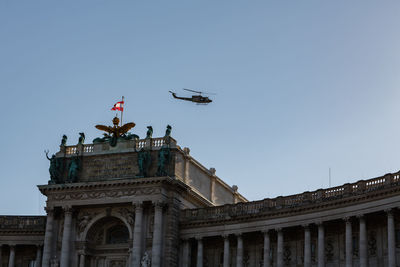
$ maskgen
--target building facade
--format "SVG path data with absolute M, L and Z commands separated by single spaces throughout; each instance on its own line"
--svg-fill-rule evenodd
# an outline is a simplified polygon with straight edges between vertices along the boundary
M 0 216 L 0 266 L 44 266 L 78 267 L 157 266 L 209 266 L 268 267 L 301 266 L 311 267 L 356 266 L 400 266 L 400 174 L 396 173 L 341 186 L 288 196 L 249 202 L 238 191 L 236 186 L 230 186 L 217 177 L 214 168 L 208 169 L 192 158 L 188 148 L 180 148 L 170 134 L 170 127 L 163 138 L 152 138 L 151 133 L 143 140 L 131 136 L 117 139 L 98 139 L 92 144 L 85 144 L 82 135 L 77 145 L 67 146 L 64 138 L 59 152 L 50 158 L 50 184 L 37 186 L 47 198 L 46 207 L 47 216 Z

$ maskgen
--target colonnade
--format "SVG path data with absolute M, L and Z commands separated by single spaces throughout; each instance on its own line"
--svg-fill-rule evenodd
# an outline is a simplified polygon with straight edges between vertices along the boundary
M 13 244 L 11 245 L 7 245 L 9 248 L 8 262 L 7 266 L 10 267 L 14 267 L 16 263 L 16 246 L 18 246 Z M 39 267 L 41 266 L 42 254 L 42 245 L 36 245 L 36 251 L 35 266 Z M 3 247 L 5 247 L 5 245 L 1 245 L 0 243 L 0 266 L 2 266 L 3 261 L 4 257 L 3 254 Z M 22 244 L 20 245 L 24 245 L 26 244 Z
M 263 231 L 263 267 L 272 267 L 270 258 L 271 252 L 271 241 L 270 237 L 272 232 L 275 231 L 277 237 L 275 259 L 276 264 L 273 266 L 284 267 L 284 233 L 281 228 L 270 229 Z M 385 210 L 387 219 L 387 238 L 388 242 L 387 267 L 396 267 L 395 223 L 392 210 Z M 359 225 L 359 241 L 358 239 L 359 251 L 358 255 L 360 267 L 368 267 L 367 238 L 367 229 L 365 217 L 361 215 L 357 216 Z M 353 240 L 352 229 L 353 225 L 351 217 L 344 217 L 343 220 L 345 228 L 345 267 L 353 267 Z M 323 222 L 316 222 L 318 228 L 317 235 L 317 267 L 325 267 L 325 230 Z M 304 249 L 303 253 L 304 261 L 303 263 L 305 267 L 312 267 L 311 239 L 310 224 L 302 225 L 304 232 Z M 243 244 L 242 233 L 237 234 L 231 234 L 236 236 L 237 241 L 236 260 L 236 267 L 243 267 Z M 230 266 L 230 251 L 229 234 L 222 235 L 223 241 L 223 266 L 226 267 Z M 203 267 L 203 239 L 197 235 L 197 263 L 196 267 Z M 182 266 L 190 266 L 189 253 L 190 249 L 188 240 L 183 240 L 182 259 Z
M 133 202 L 133 208 L 135 215 L 133 230 L 132 247 L 130 258 L 130 266 L 135 267 L 141 267 L 141 260 L 144 252 L 143 249 L 144 245 L 142 236 L 144 231 L 143 222 L 143 202 Z M 162 246 L 163 211 L 165 204 L 158 201 L 153 203 L 154 207 L 154 224 L 151 259 L 152 266 L 157 267 L 161 266 Z M 72 254 L 70 244 L 71 246 L 72 220 L 72 207 L 63 207 L 64 217 L 64 222 L 61 251 L 60 267 L 69 267 Z M 47 219 L 44 244 L 42 266 L 45 267 L 50 267 L 50 260 L 55 251 L 52 251 L 54 219 L 54 209 L 46 209 L 47 213 Z M 78 253 L 78 267 L 85 267 L 85 251 Z

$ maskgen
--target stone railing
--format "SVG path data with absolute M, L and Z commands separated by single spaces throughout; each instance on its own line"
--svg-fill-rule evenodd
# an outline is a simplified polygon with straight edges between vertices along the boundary
M 87 154 L 95 153 L 96 151 L 96 146 L 101 146 L 102 151 L 106 150 L 110 150 L 110 148 L 107 143 L 101 143 L 99 144 L 89 144 L 69 146 L 64 147 L 65 155 L 72 156 L 72 155 Z M 152 149 L 159 149 L 165 144 L 166 140 L 163 136 L 159 138 L 143 139 L 135 141 L 136 140 L 122 141 L 118 141 L 121 143 L 126 143 L 130 142 L 132 145 L 132 149 L 133 147 L 137 151 L 143 148 L 148 147 Z M 176 145 L 176 140 L 172 138 L 168 139 L 170 140 L 171 144 Z M 107 144 L 106 145 L 104 149 L 103 144 Z
M 44 216 L 0 216 L 0 231 L 15 230 L 45 231 L 46 217 Z
M 392 174 L 387 174 L 383 176 L 367 180 L 361 180 L 355 183 L 324 189 L 320 189 L 312 192 L 306 192 L 299 194 L 287 196 L 282 196 L 271 199 L 265 199 L 251 202 L 234 204 L 229 204 L 221 206 L 195 209 L 187 209 L 182 211 L 181 222 L 187 222 L 199 220 L 210 220 L 229 219 L 233 217 L 247 216 L 255 214 L 259 214 L 260 215 L 267 212 L 287 208 L 292 208 L 324 201 L 328 201 L 361 194 L 397 186 L 400 186 L 400 172 Z

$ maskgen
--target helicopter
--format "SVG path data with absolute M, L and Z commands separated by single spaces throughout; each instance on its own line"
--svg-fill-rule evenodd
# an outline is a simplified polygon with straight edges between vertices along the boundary
M 203 96 L 201 95 L 204 94 L 214 94 L 212 93 L 207 93 L 193 90 L 184 88 L 182 89 L 191 92 L 197 93 L 199 95 L 192 95 L 192 97 L 180 97 L 176 95 L 176 93 L 169 91 L 172 95 L 174 98 L 182 100 L 189 101 L 199 104 L 203 104 L 207 105 L 207 104 L 212 102 L 212 101 L 209 97 Z

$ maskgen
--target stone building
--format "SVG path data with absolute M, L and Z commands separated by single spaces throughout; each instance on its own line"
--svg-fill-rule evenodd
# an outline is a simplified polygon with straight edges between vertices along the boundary
M 341 186 L 288 196 L 249 202 L 237 190 L 237 186 L 230 186 L 216 176 L 215 169 L 207 169 L 191 157 L 189 149 L 179 147 L 173 137 L 152 138 L 150 133 L 146 139 L 127 138 L 113 143 L 100 139 L 92 144 L 84 144 L 82 139 L 78 145 L 67 146 L 64 141 L 59 150 L 50 160 L 50 184 L 37 186 L 47 198 L 46 208 L 47 216 L 0 216 L 0 266 L 50 266 L 73 267 L 162 266 L 214 266 L 263 267 L 304 266 L 332 267 L 337 266 L 400 266 L 400 174 L 396 173 Z

